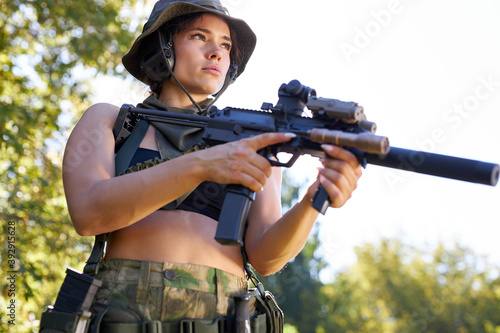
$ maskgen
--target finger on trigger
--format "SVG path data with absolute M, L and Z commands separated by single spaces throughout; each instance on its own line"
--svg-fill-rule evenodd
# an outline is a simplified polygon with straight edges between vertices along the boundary
M 293 133 L 283 133 L 269 132 L 271 133 L 267 133 L 261 134 L 252 138 L 253 139 L 255 149 L 259 149 L 272 145 L 279 143 L 286 142 L 295 137 L 297 136 Z

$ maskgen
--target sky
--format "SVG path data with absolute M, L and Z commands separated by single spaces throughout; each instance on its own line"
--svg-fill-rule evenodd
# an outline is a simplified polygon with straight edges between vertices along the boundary
M 277 103 L 279 86 L 294 79 L 316 90 L 318 96 L 356 102 L 363 106 L 368 119 L 377 123 L 377 134 L 389 137 L 391 146 L 426 151 L 495 163 L 500 163 L 500 19 L 500 3 L 493 0 L 444 0 L 440 1 L 382 0 L 337 1 L 255 0 L 225 0 L 225 4 L 232 16 L 244 19 L 257 34 L 257 46 L 245 72 L 215 104 L 220 108 L 231 106 L 258 110 L 263 102 Z M 382 237 L 396 238 L 425 251 L 432 251 L 439 241 L 451 248 L 456 242 L 500 267 L 499 226 L 500 188 L 435 177 L 368 165 L 351 199 L 341 209 L 331 209 L 317 221 L 322 242 L 321 253 L 330 266 L 321 276 L 325 281 L 331 280 L 336 272 L 355 262 L 354 247 L 366 242 L 378 243 Z M 144 98 L 145 90 L 134 85 L 132 94 L 128 82 L 115 83 L 114 79 L 101 77 L 95 83 L 95 102 L 126 103 L 138 103 Z M 294 178 L 307 184 L 316 177 L 316 160 L 302 157 L 290 170 Z M 111 95 L 109 89 L 111 82 L 118 87 Z

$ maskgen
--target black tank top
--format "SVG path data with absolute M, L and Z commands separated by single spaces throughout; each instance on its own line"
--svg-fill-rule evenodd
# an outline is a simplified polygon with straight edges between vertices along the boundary
M 225 185 L 212 182 L 203 182 L 175 209 L 195 212 L 207 216 L 215 220 L 218 220 L 225 195 Z M 131 161 L 129 167 L 157 157 L 160 158 L 159 151 L 142 148 L 138 148 Z

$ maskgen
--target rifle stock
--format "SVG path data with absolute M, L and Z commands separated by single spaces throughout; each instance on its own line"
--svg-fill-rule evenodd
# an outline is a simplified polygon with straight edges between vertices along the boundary
M 228 107 L 220 110 L 212 106 L 210 117 L 165 111 L 135 108 L 130 105 L 123 105 L 131 113 L 151 122 L 162 122 L 195 127 L 204 128 L 203 140 L 210 146 L 238 140 L 267 132 L 293 132 L 298 136 L 288 142 L 264 148 L 259 153 L 266 157 L 273 166 L 291 167 L 300 156 L 306 154 L 316 157 L 326 157 L 320 144 L 327 143 L 339 145 L 351 151 L 358 159 L 363 167 L 369 164 L 469 182 L 495 186 L 499 178 L 499 165 L 485 162 L 394 147 L 390 147 L 387 137 L 375 135 L 376 125 L 367 120 L 362 107 L 356 103 L 316 97 L 315 90 L 302 85 L 295 79 L 289 83 L 282 85 L 278 91 L 279 99 L 275 107 L 270 103 L 263 103 L 262 110 L 251 110 Z M 228 185 L 215 238 L 220 244 L 242 246 L 246 221 L 255 193 L 239 185 Z M 324 214 L 331 202 L 321 184 L 312 202 L 314 208 Z M 286 162 L 277 160 L 277 155 L 281 152 L 289 153 L 293 156 Z M 305 107 L 312 111 L 312 118 L 301 115 Z

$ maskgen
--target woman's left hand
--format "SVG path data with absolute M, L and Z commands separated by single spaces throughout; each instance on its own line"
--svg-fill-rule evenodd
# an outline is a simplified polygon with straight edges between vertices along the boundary
M 330 207 L 338 208 L 343 206 L 352 195 L 353 191 L 356 189 L 358 180 L 362 174 L 362 168 L 355 156 L 350 152 L 337 146 L 325 144 L 322 147 L 329 157 L 322 159 L 323 168 L 320 169 L 318 177 L 320 182 L 327 192 L 331 201 Z M 308 194 L 313 196 L 317 188 L 317 182 L 309 188 Z

